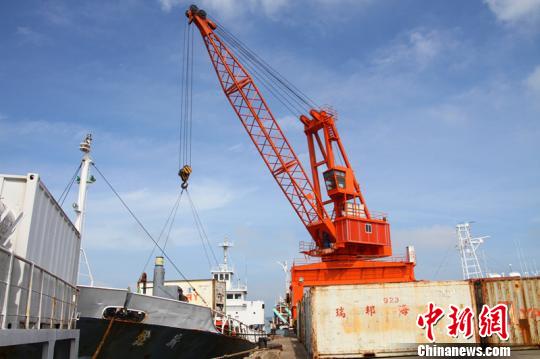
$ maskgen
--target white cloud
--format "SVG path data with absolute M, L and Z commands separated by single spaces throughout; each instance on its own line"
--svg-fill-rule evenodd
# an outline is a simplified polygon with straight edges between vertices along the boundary
M 49 138 L 52 136 L 61 136 L 71 138 L 81 138 L 87 132 L 82 126 L 68 122 L 59 121 L 55 122 L 51 121 L 35 120 L 23 120 L 13 119 L 0 114 L 0 138 L 10 139 L 15 137 L 47 134 Z
M 469 116 L 465 110 L 459 106 L 451 104 L 442 104 L 431 107 L 427 112 L 427 115 L 435 120 L 441 121 L 449 125 L 458 125 L 467 122 Z
M 455 236 L 455 228 L 447 225 L 434 225 L 427 227 L 418 227 L 410 229 L 394 230 L 392 235 L 393 237 L 394 247 L 399 251 L 402 246 L 413 244 L 415 248 L 430 249 L 446 249 L 452 243 L 456 241 Z
M 48 40 L 44 35 L 34 30 L 29 27 L 23 26 L 18 26 L 16 32 L 24 42 L 29 43 L 36 45 L 41 45 L 47 42 Z
M 286 132 L 290 131 L 293 132 L 299 132 L 303 131 L 304 127 L 299 118 L 295 116 L 289 115 L 287 115 L 277 120 L 282 130 Z
M 534 91 L 540 92 L 540 65 L 538 65 L 530 75 L 526 78 L 525 82 L 529 89 L 533 90 Z
M 416 66 L 425 67 L 441 54 L 442 51 L 451 46 L 455 45 L 455 42 L 447 36 L 435 30 L 416 29 L 401 35 L 392 45 L 378 51 L 374 59 L 374 63 L 380 66 L 402 64 L 413 64 Z
M 246 149 L 244 149 L 244 144 L 242 143 L 238 143 L 236 144 L 231 146 L 226 149 L 231 152 L 238 153 L 242 152 Z
M 141 246 L 150 246 L 151 242 L 137 225 L 120 203 L 110 192 L 102 190 L 98 193 L 90 193 L 87 210 L 88 223 L 86 227 L 88 231 L 86 242 L 89 248 L 119 248 L 128 247 L 136 249 Z M 162 225 L 169 215 L 179 192 L 156 189 L 141 188 L 132 191 L 120 192 L 120 195 L 130 208 L 149 230 L 156 241 Z M 253 190 L 247 189 L 242 192 L 234 190 L 222 182 L 204 178 L 191 185 L 189 189 L 192 200 L 204 225 L 206 211 L 225 208 L 233 202 Z M 199 238 L 193 223 L 193 216 L 187 196 L 184 192 L 172 227 L 170 244 L 177 246 L 190 246 L 199 244 Z M 102 181 L 98 177 L 98 182 Z
M 540 0 L 485 0 L 485 2 L 489 8 L 496 16 L 499 20 L 504 22 L 513 23 L 524 20 L 529 20 L 536 17 L 540 14 Z

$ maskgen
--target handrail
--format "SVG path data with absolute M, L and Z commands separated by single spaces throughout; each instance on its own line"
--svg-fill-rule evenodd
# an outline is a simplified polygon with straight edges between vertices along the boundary
M 75 327 L 77 296 L 77 287 L 31 261 L 0 245 L 0 255 L 5 256 L 5 263 L 9 262 L 7 272 L 0 274 L 0 296 L 3 300 L 0 314 L 1 322 L 0 329 L 41 329 L 42 327 L 71 329 Z M 14 278 L 15 273 L 19 278 Z
M 226 335 L 238 336 L 246 340 L 253 342 L 258 342 L 259 338 L 262 338 L 267 336 L 264 331 L 251 328 L 244 323 L 222 312 L 210 309 L 213 314 L 214 320 L 214 324 L 217 330 Z

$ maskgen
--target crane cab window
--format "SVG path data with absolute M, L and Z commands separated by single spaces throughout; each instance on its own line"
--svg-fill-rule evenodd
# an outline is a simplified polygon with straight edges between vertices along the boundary
M 365 225 L 365 229 L 366 233 L 372 233 L 372 225 L 368 223 L 366 224 Z
M 329 191 L 337 188 L 344 189 L 345 189 L 346 184 L 345 177 L 345 172 L 340 170 L 329 170 L 323 174 L 327 191 Z

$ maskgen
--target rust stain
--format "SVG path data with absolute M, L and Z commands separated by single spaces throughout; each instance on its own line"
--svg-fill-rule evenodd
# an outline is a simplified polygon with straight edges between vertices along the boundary
M 361 324 L 362 322 L 360 308 L 357 306 L 355 306 L 350 310 L 347 311 L 350 313 L 347 317 L 343 322 L 342 327 L 345 333 L 358 333 L 358 335 L 361 331 Z
M 132 346 L 143 346 L 148 339 L 149 339 L 151 335 L 151 331 L 149 330 L 142 330 L 136 338 L 134 342 L 133 341 Z

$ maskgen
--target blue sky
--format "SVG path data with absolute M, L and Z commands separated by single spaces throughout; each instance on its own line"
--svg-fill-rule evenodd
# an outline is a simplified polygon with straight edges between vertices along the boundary
M 407 243 L 416 245 L 418 264 L 415 271 L 418 279 L 458 279 L 461 272 L 455 245 L 455 223 L 475 220 L 474 233 L 491 236 L 484 247 L 489 269 L 507 273 L 509 262 L 520 271 L 519 246 L 530 269 L 539 255 L 540 218 L 540 1 L 366 1 L 206 0 L 198 4 L 311 97 L 321 104 L 330 104 L 339 114 L 338 127 L 370 209 L 389 212 L 395 254 L 402 254 Z M 187 2 L 170 0 L 124 2 L 3 1 L 0 5 L 0 172 L 19 174 L 38 172 L 53 194 L 59 196 L 81 159 L 78 144 L 88 130 L 94 134 L 94 160 L 155 236 L 159 232 L 178 193 L 178 138 L 182 39 Z M 217 245 L 226 236 L 236 244 L 231 256 L 242 278 L 247 276 L 252 298 L 263 298 L 271 305 L 283 286 L 283 274 L 276 261 L 298 258 L 298 242 L 309 237 L 278 188 L 222 94 L 199 36 L 195 38 L 193 173 L 190 188 L 211 242 Z M 98 284 L 126 287 L 136 281 L 152 246 L 99 178 L 89 191 L 87 231 L 83 242 Z M 207 277 L 209 269 L 187 205 L 183 201 L 167 250 L 185 274 L 193 278 Z M 301 159 L 307 159 L 304 135 L 298 121 L 270 99 L 275 114 Z M 178 275 L 168 266 L 169 279 Z M 65 203 L 69 213 L 73 195 Z

